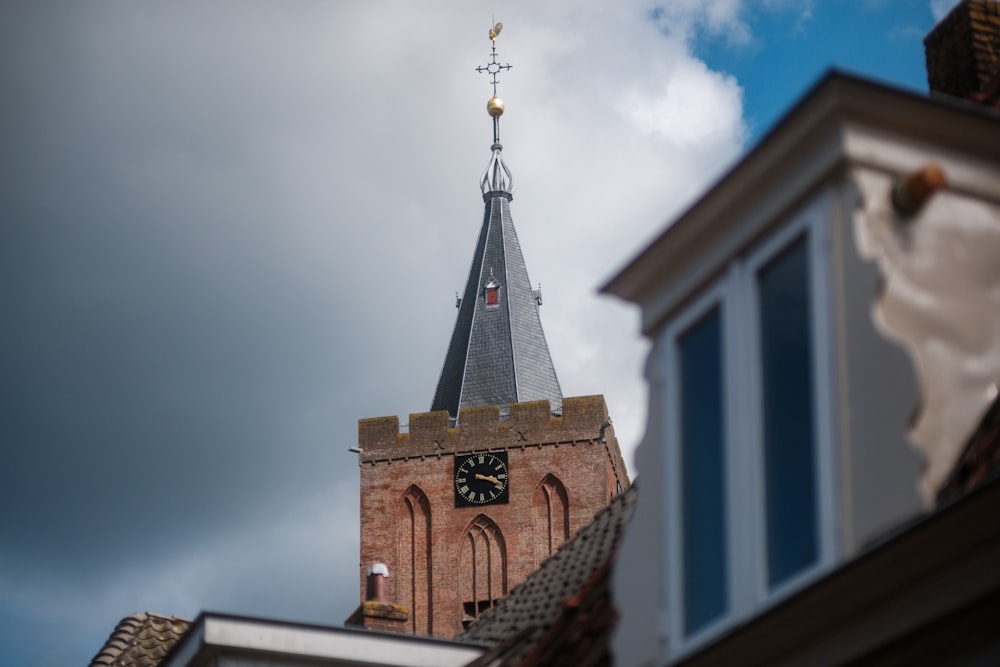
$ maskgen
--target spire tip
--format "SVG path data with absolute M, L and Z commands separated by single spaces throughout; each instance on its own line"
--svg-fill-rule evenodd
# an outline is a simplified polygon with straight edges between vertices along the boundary
M 490 80 L 493 90 L 493 96 L 487 101 L 487 112 L 493 118 L 494 132 L 494 144 L 499 142 L 499 128 L 498 124 L 499 118 L 504 112 L 505 106 L 503 102 L 497 95 L 498 76 L 501 72 L 513 68 L 509 63 L 501 64 L 498 60 L 495 43 L 496 38 L 504 25 L 497 21 L 489 33 L 491 44 L 491 52 L 490 61 L 485 65 L 477 66 L 476 71 L 490 74 Z

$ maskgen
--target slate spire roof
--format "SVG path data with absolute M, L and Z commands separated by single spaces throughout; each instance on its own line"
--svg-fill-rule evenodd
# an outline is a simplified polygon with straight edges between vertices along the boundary
M 431 410 L 447 410 L 454 419 L 463 408 L 498 405 L 504 415 L 511 403 L 549 399 L 552 411 L 560 412 L 562 394 L 539 317 L 540 293 L 532 290 L 510 211 L 513 183 L 512 174 L 500 155 L 503 148 L 499 141 L 499 118 L 504 109 L 503 102 L 495 96 L 495 81 L 497 72 L 510 66 L 497 66 L 494 40 L 492 64 L 480 69 L 494 76 L 494 96 L 486 106 L 493 119 L 494 135 L 491 160 L 481 180 L 481 188 L 485 205 L 484 217 L 464 294 L 458 302 L 458 315 Z

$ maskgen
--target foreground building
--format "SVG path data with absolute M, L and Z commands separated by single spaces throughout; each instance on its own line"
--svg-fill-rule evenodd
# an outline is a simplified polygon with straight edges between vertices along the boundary
M 637 455 L 643 491 L 616 570 L 615 599 L 623 618 L 614 644 L 618 665 L 998 664 L 1000 644 L 993 619 L 1000 617 L 1000 465 L 997 398 L 1000 379 L 1000 119 L 994 110 L 937 94 L 928 99 L 834 72 L 818 84 L 768 136 L 604 289 L 641 306 L 643 331 L 654 342 L 646 369 L 650 388 L 649 425 Z M 969 27 L 1000 33 L 1000 11 L 996 2 L 966 1 L 927 39 L 930 70 L 945 68 L 938 60 L 976 51 L 954 47 L 953 39 L 989 43 Z M 996 54 L 983 81 L 997 81 Z

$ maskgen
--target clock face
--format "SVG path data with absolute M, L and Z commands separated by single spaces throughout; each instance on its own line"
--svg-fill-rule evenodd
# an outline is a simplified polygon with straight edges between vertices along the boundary
M 509 492 L 508 460 L 506 452 L 498 452 L 455 456 L 455 506 L 460 507 L 509 502 Z

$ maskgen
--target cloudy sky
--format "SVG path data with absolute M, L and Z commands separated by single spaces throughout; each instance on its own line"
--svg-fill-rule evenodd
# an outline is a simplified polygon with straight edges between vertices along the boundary
M 515 67 L 501 78 L 504 156 L 515 177 L 514 217 L 532 281 L 544 286 L 543 322 L 565 395 L 606 394 L 628 460 L 643 429 L 642 345 L 634 310 L 594 291 L 754 142 L 827 68 L 834 65 L 920 91 L 924 88 L 922 38 L 953 0 L 684 0 L 620 3 L 603 0 L 423 3 L 7 1 L 0 5 L 0 663 L 7 665 L 86 664 L 122 616 L 144 610 L 191 617 L 206 609 L 339 625 L 358 603 L 358 470 L 348 447 L 355 444 L 357 418 L 428 410 L 454 320 L 454 293 L 462 289 L 483 212 L 477 181 L 490 156 L 489 85 L 474 69 L 489 58 L 487 31 L 494 17 L 506 24 L 497 49 Z

